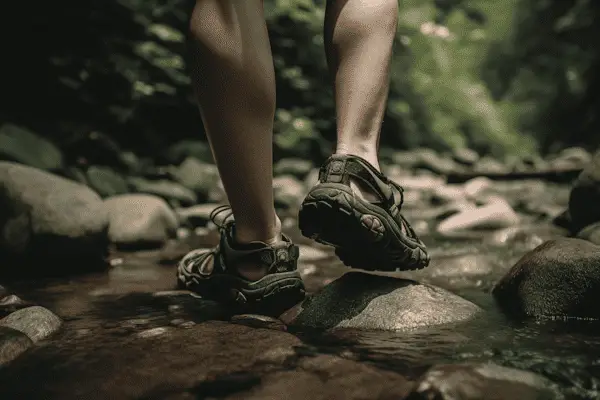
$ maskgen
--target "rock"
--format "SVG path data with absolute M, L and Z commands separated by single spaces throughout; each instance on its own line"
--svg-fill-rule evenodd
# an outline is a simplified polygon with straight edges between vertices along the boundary
M 479 159 L 479 155 L 476 151 L 466 148 L 460 148 L 454 150 L 452 154 L 452 159 L 456 162 L 463 165 L 468 166 L 473 166 Z
M 63 156 L 61 152 L 53 143 L 26 129 L 12 124 L 5 124 L 0 127 L 0 160 L 11 161 L 48 171 L 57 171 L 63 168 Z
M 555 388 L 554 383 L 541 376 L 531 372 L 513 369 L 491 364 L 459 364 L 457 365 L 437 365 L 428 370 L 417 382 L 408 398 L 415 400 L 421 399 L 426 400 L 432 399 L 441 400 L 479 400 L 483 399 L 490 400 L 512 399 L 527 400 L 556 400 L 564 398 Z
M 14 329 L 24 333 L 35 343 L 48 337 L 57 331 L 62 325 L 61 319 L 49 310 L 43 307 L 37 306 L 33 306 L 27 308 L 21 309 L 0 320 L 0 325 Z
M 598 222 L 588 226 L 582 230 L 576 236 L 581 239 L 587 240 L 597 245 L 600 245 L 600 222 Z
M 586 150 L 580 147 L 570 147 L 562 150 L 557 156 L 553 161 L 552 159 L 551 165 L 555 167 L 566 167 L 564 166 L 573 167 L 578 167 L 585 168 L 592 160 L 592 155 Z
M 295 319 L 288 322 L 297 326 L 323 329 L 338 328 L 351 328 L 393 331 L 458 322 L 470 319 L 480 311 L 479 307 L 468 301 L 442 289 L 413 281 L 358 272 L 350 272 L 327 285 L 317 294 L 305 301 Z
M 0 255 L 23 260 L 44 260 L 44 265 L 38 266 L 45 271 L 50 268 L 48 262 L 52 261 L 52 270 L 61 271 L 62 263 L 71 260 L 87 261 L 77 266 L 82 271 L 88 269 L 105 254 L 107 242 L 108 217 L 100 197 L 87 187 L 64 178 L 33 168 L 9 162 L 0 162 L 0 201 L 3 211 L 0 217 Z
M 493 158 L 488 156 L 484 156 L 475 164 L 474 169 L 476 172 L 484 174 L 489 173 L 509 173 L 509 168 L 502 163 L 497 160 Z
M 32 340 L 24 333 L 8 327 L 0 326 L 0 367 L 12 361 L 32 346 L 33 344 Z
M 306 191 L 308 191 L 318 183 L 319 175 L 319 169 L 317 168 L 313 168 L 307 175 L 305 179 L 304 180 L 304 186 Z
M 109 217 L 109 231 L 108 235 L 111 242 L 116 244 L 119 248 L 134 249 L 154 248 L 163 246 L 168 239 L 175 237 L 177 229 L 179 225 L 177 216 L 164 200 L 158 197 L 151 195 L 137 194 L 139 195 L 123 195 L 111 197 L 105 200 L 104 204 Z
M 171 164 L 178 165 L 189 157 L 193 157 L 203 162 L 210 163 L 214 163 L 212 153 L 209 144 L 206 142 L 198 140 L 184 140 L 172 145 L 165 154 L 166 158 Z
M 103 197 L 107 197 L 129 193 L 129 188 L 126 180 L 119 174 L 108 167 L 96 166 L 90 166 L 86 172 L 87 181 L 90 187 Z
M 454 232 L 470 229 L 496 229 L 509 227 L 518 224 L 520 219 L 510 205 L 501 197 L 496 196 L 488 198 L 488 203 L 480 207 L 474 206 L 470 209 L 467 209 L 449 217 L 440 223 L 437 228 L 437 232 L 443 235 L 451 234 Z
M 92 131 L 84 134 L 76 136 L 65 145 L 65 151 L 70 162 L 76 162 L 85 166 L 94 165 L 110 166 L 119 169 L 126 169 L 127 165 L 122 156 L 123 153 L 120 147 L 114 140 L 104 133 L 96 131 Z
M 61 175 L 66 178 L 70 179 L 78 183 L 88 186 L 88 182 L 86 174 L 80 168 L 71 166 L 64 169 L 62 174 Z
M 392 160 L 393 164 L 398 165 L 403 168 L 408 169 L 414 169 L 419 162 L 420 158 L 420 152 L 427 152 L 435 154 L 432 150 L 428 149 L 419 149 L 411 151 L 396 151 L 392 156 Z
M 290 175 L 284 175 L 273 178 L 274 197 L 276 206 L 287 208 L 294 208 L 299 207 L 306 194 L 305 186 L 296 178 Z
M 167 180 L 148 180 L 143 178 L 131 177 L 128 181 L 135 192 L 155 195 L 162 198 L 171 204 L 175 203 L 184 206 L 190 206 L 196 204 L 197 200 L 197 197 L 194 192 L 178 183 Z
M 420 168 L 431 171 L 437 174 L 446 175 L 459 169 L 456 163 L 452 159 L 440 156 L 432 150 L 424 149 L 419 152 L 418 161 L 414 166 L 414 168 Z
M 219 173 L 217 167 L 213 164 L 204 163 L 193 157 L 188 157 L 183 162 L 176 170 L 174 173 L 177 179 L 181 184 L 195 193 L 199 201 L 203 201 L 208 198 L 209 193 L 211 190 L 220 179 Z
M 298 179 L 304 179 L 308 174 L 312 170 L 313 166 L 312 162 L 303 159 L 295 158 L 284 158 L 277 162 L 274 166 L 274 176 L 286 175 L 290 175 Z
M 587 241 L 573 238 L 562 238 L 548 241 L 523 256 L 509 272 L 494 287 L 493 294 L 501 307 L 507 312 L 518 316 L 600 318 L 600 310 L 597 305 L 600 301 L 600 247 Z
M 566 209 L 552 220 L 553 224 L 559 227 L 572 231 L 572 221 L 569 210 L 567 209 Z
M 34 306 L 29 302 L 27 302 L 15 295 L 8 295 L 0 298 L 0 319 L 20 309 L 27 307 Z
M 492 187 L 493 183 L 489 178 L 483 177 L 478 177 L 469 180 L 463 184 L 463 188 L 465 195 L 469 198 L 474 199 L 484 192 L 489 188 Z
M 193 227 L 203 227 L 207 225 L 210 221 L 210 215 L 215 208 L 219 206 L 219 204 L 206 203 L 208 204 L 199 204 L 191 207 L 185 208 L 180 208 L 175 210 L 176 213 L 181 222 L 189 225 Z
M 600 203 L 600 150 L 594 156 L 592 160 L 584 169 L 574 183 L 569 200 L 569 210 L 573 224 L 573 230 L 576 232 L 589 225 L 600 221 L 600 207 L 596 206 Z

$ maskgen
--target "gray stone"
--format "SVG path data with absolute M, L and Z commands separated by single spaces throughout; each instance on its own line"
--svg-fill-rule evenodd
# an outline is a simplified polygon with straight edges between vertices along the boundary
M 208 196 L 211 190 L 220 179 L 219 173 L 216 165 L 202 162 L 194 157 L 187 157 L 184 161 L 174 172 L 174 175 L 181 184 L 192 191 L 197 195 L 199 200 L 208 198 Z
M 129 193 L 129 188 L 126 180 L 120 175 L 109 167 L 96 166 L 92 166 L 87 169 L 86 175 L 87 181 L 90 187 L 96 191 L 101 197 L 107 197 Z
M 515 399 L 524 400 L 556 400 L 564 398 L 556 388 L 554 383 L 539 375 L 530 372 L 503 367 L 491 364 L 473 364 L 437 365 L 428 370 L 417 382 L 408 398 L 416 400 L 420 399 L 427 400 L 431 399 L 442 400 L 479 400 L 483 399 L 490 400 Z
M 294 321 L 289 321 L 294 325 L 324 329 L 337 328 L 351 328 L 394 331 L 459 322 L 472 318 L 482 310 L 478 306 L 443 289 L 419 283 L 415 281 L 375 275 L 359 272 L 350 272 L 329 284 L 302 305 Z
M 4 326 L 0 326 L 0 366 L 7 364 L 16 358 L 32 346 L 33 342 L 27 335 L 20 331 Z
M 523 256 L 503 278 L 494 287 L 493 294 L 501 307 L 508 313 L 519 316 L 548 317 L 600 318 L 600 309 L 597 305 L 600 301 L 600 247 L 587 241 L 573 238 L 563 238 L 548 241 Z
M 62 325 L 62 320 L 48 309 L 38 306 L 33 306 L 27 308 L 21 309 L 0 320 L 0 325 L 14 329 L 24 333 L 35 343 L 48 337 L 60 329 Z
M 61 152 L 53 143 L 26 129 L 12 124 L 5 124 L 0 127 L 0 160 L 13 161 L 44 170 L 57 171 L 63 167 L 63 156 Z
M 597 222 L 586 227 L 577 234 L 577 237 L 581 239 L 587 240 L 597 245 L 600 245 L 600 222 Z
M 160 247 L 169 239 L 175 237 L 177 229 L 179 225 L 177 216 L 165 201 L 157 196 L 141 194 L 116 196 L 106 199 L 104 203 L 109 217 L 109 231 L 108 235 L 111 242 L 122 248 L 133 249 Z
M 135 177 L 130 177 L 128 182 L 135 192 L 155 195 L 161 197 L 171 204 L 174 202 L 179 204 L 182 206 L 190 206 L 196 204 L 197 200 L 197 197 L 195 193 L 181 184 L 180 183 L 167 180 L 151 180 Z
M 46 261 L 44 268 L 60 269 L 60 261 L 80 259 L 96 262 L 106 252 L 108 217 L 100 198 L 96 193 L 87 187 L 64 178 L 33 168 L 10 162 L 0 162 L 0 201 L 2 212 L 0 216 L 0 253 L 10 257 L 16 257 Z M 84 262 L 80 269 L 86 270 Z M 53 265 L 49 266 L 48 261 L 52 261 Z
M 600 150 L 594 156 L 591 162 L 583 170 L 575 182 L 571 191 L 569 201 L 569 211 L 572 222 L 572 229 L 576 232 L 593 223 L 600 222 L 600 207 L 596 206 L 600 203 Z

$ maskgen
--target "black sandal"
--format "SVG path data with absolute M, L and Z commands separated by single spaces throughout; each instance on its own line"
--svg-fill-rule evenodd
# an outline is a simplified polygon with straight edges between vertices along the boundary
M 186 255 L 179 263 L 177 273 L 179 287 L 192 291 L 205 298 L 240 308 L 245 312 L 253 312 L 271 315 L 277 315 L 303 300 L 305 296 L 305 289 L 300 275 L 297 270 L 297 263 L 300 249 L 284 234 L 281 242 L 271 245 L 261 242 L 242 244 L 236 243 L 234 239 L 235 223 L 229 206 L 219 206 L 213 210 L 210 217 L 220 230 L 221 236 L 220 243 L 215 248 L 194 250 Z M 241 276 L 234 267 L 239 261 L 254 261 L 266 266 L 268 271 L 266 276 L 256 281 L 251 281 Z M 216 222 L 217 217 L 222 211 L 230 211 L 221 224 Z M 210 260 L 214 260 L 212 272 L 207 273 L 202 269 Z
M 381 270 L 385 271 L 422 269 L 429 265 L 430 259 L 426 247 L 400 212 L 403 201 L 403 188 L 383 175 L 368 162 L 360 157 L 351 155 L 332 155 L 320 169 L 318 185 L 312 188 L 303 202 L 299 214 L 299 226 L 303 235 L 320 243 L 335 247 L 336 254 L 347 266 L 367 270 Z M 360 199 L 350 187 L 350 176 L 370 188 L 380 201 L 373 203 Z

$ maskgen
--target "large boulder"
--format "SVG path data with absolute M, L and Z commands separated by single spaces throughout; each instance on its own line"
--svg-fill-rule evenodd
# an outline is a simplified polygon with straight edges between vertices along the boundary
M 597 206 L 600 202 L 600 151 L 598 151 L 581 173 L 575 182 L 571 191 L 569 202 L 569 213 L 571 217 L 573 231 L 576 232 L 587 226 L 596 222 L 600 222 L 600 207 Z
M 348 328 L 395 331 L 465 321 L 477 315 L 481 310 L 478 306 L 443 289 L 409 280 L 358 272 L 350 272 L 329 284 L 318 293 L 298 307 L 283 316 L 284 321 L 292 325 L 321 329 Z
M 115 196 L 106 199 L 104 203 L 109 217 L 109 238 L 111 242 L 116 244 L 119 248 L 135 250 L 160 247 L 170 238 L 175 237 L 179 223 L 175 213 L 164 200 L 156 196 L 141 194 Z
M 60 329 L 62 325 L 62 320 L 48 309 L 38 306 L 33 306 L 21 309 L 12 313 L 0 321 L 0 326 L 11 328 L 19 331 L 27 335 L 34 343 L 39 341 L 45 339 Z
M 600 318 L 600 309 L 598 305 L 600 301 L 600 246 L 584 240 L 572 238 L 561 238 L 544 243 L 522 257 L 510 271 L 494 287 L 493 294 L 501 307 L 509 313 L 518 316 Z
M 37 261 L 30 265 L 48 273 L 51 269 L 57 271 L 68 265 L 67 261 L 84 261 L 76 267 L 81 271 L 90 268 L 105 255 L 107 244 L 108 217 L 100 196 L 86 186 L 41 170 L 10 162 L 0 162 L 0 258 Z M 17 273 L 26 271 L 0 270 L 0 274 Z
M 63 166 L 63 156 L 61 152 L 53 143 L 26 129 L 12 124 L 5 124 L 0 127 L 0 160 L 12 161 L 38 168 L 51 171 L 59 171 Z

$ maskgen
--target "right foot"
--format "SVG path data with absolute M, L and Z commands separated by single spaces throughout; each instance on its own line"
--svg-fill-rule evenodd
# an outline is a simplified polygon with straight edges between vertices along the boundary
M 397 270 L 416 270 L 428 266 L 430 259 L 426 247 L 400 212 L 403 200 L 403 188 L 387 178 L 368 162 L 360 157 L 351 155 L 332 155 L 320 169 L 318 184 L 312 188 L 304 200 L 299 213 L 299 226 L 303 235 L 323 244 L 333 246 L 338 257 L 348 266 L 359 269 L 392 271 Z M 379 200 L 374 202 L 366 200 L 365 196 L 359 195 L 350 187 L 353 182 L 366 186 Z
M 239 311 L 257 313 L 276 316 L 295 305 L 304 299 L 305 289 L 297 269 L 299 250 L 286 235 L 282 234 L 282 240 L 275 243 L 254 242 L 241 244 L 236 242 L 234 236 L 234 221 L 226 217 L 222 223 L 217 223 L 216 218 L 221 211 L 230 211 L 229 206 L 219 206 L 211 214 L 211 218 L 218 226 L 221 234 L 220 243 L 215 248 L 195 250 L 189 253 L 180 261 L 177 271 L 178 284 L 182 288 L 187 289 L 209 299 L 234 306 Z M 266 271 L 266 275 L 259 279 L 250 279 L 242 275 L 238 268 L 250 264 Z

